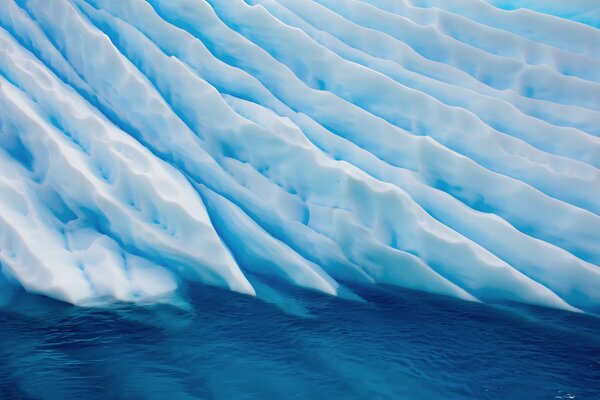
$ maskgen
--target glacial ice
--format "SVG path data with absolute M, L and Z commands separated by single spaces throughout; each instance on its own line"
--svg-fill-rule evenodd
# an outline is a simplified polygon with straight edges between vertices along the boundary
M 152 301 L 175 295 L 183 281 L 194 280 L 251 295 L 272 279 L 335 296 L 355 285 L 387 284 L 475 301 L 514 301 L 575 311 L 596 312 L 600 304 L 600 8 L 592 1 L 582 0 L 571 6 L 545 1 L 453 0 L 0 0 L 0 276 L 27 290 L 76 304 L 104 304 L 116 301 Z

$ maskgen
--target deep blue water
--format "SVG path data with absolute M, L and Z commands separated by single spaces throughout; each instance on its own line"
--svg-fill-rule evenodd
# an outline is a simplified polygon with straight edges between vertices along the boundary
M 0 299 L 0 399 L 400 399 L 555 399 L 559 398 L 600 399 L 600 318 L 531 307 L 474 304 L 418 292 L 383 288 L 355 289 L 365 302 L 339 299 L 290 289 L 288 307 L 295 310 L 293 314 L 283 312 L 281 308 L 252 298 L 201 286 L 186 289 L 185 297 L 192 306 L 186 311 L 172 306 L 118 307 L 107 310 L 79 308 L 24 293 L 4 294 Z

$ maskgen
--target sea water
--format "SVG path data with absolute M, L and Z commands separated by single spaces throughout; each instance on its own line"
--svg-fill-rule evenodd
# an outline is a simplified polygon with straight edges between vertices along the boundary
M 0 399 L 472 399 L 600 399 L 600 319 L 594 316 L 526 306 L 478 304 L 414 291 L 382 287 L 353 289 L 362 300 L 349 300 L 288 288 L 286 304 L 274 304 L 258 299 L 204 286 L 190 286 L 185 291 L 186 307 L 167 305 L 132 305 L 95 308 L 76 307 L 22 292 L 4 293 L 0 310 Z

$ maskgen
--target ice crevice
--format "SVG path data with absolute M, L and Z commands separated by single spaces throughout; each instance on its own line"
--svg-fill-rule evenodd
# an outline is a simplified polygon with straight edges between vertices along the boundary
M 597 125 L 600 108 L 599 55 L 585 36 L 598 37 L 597 29 L 562 14 L 561 9 L 520 12 L 509 20 L 505 11 L 482 1 L 470 0 L 482 13 L 467 12 L 455 2 L 418 1 L 172 0 L 54 0 L 6 0 L 0 11 L 0 262 L 2 273 L 27 290 L 76 304 L 102 304 L 115 301 L 157 301 L 175 296 L 182 281 L 193 280 L 254 296 L 254 283 L 271 278 L 334 297 L 356 284 L 387 284 L 475 301 L 498 302 L 513 301 L 577 311 L 597 312 L 600 302 L 600 150 Z M 534 20 L 562 27 L 580 43 L 568 43 L 544 27 L 536 37 L 523 27 Z

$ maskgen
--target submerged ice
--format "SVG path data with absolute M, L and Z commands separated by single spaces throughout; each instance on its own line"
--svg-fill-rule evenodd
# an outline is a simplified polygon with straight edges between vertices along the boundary
M 520 1 L 518 10 L 509 10 L 502 1 L 272 0 L 0 0 L 0 265 L 3 278 L 31 291 L 76 304 L 150 300 L 173 294 L 182 281 L 194 280 L 254 296 L 271 278 L 334 296 L 355 284 L 387 284 L 475 301 L 513 301 L 577 311 L 596 311 L 600 305 L 600 59 L 599 7 L 585 1 L 574 8 L 547 5 L 542 1 Z

